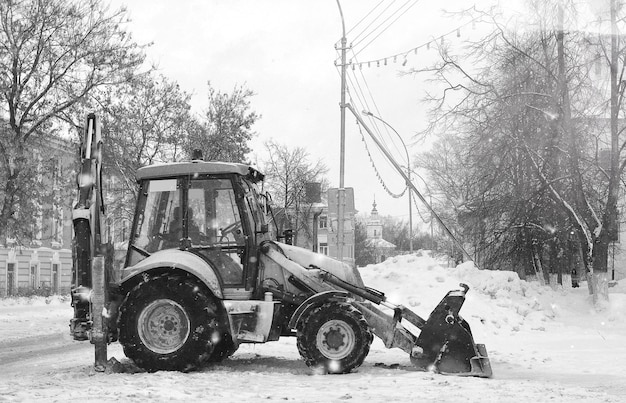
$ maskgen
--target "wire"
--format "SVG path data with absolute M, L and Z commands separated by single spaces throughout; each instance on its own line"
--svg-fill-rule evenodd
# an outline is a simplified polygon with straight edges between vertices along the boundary
M 350 34 L 354 29 L 355 29 L 368 17 L 385 1 L 383 0 L 382 0 L 369 12 L 358 22 L 351 28 L 347 31 L 346 35 Z M 358 35 L 354 38 L 356 39 L 358 36 Z M 366 26 L 365 30 L 367 28 Z
M 373 38 L 362 47 L 359 51 L 354 54 L 357 55 L 365 49 L 374 41 L 388 29 L 401 17 L 413 7 L 418 3 L 414 0 L 407 0 L 400 8 L 393 13 L 384 21 L 373 30 L 372 32 L 356 43 L 352 46 L 357 46 L 364 40 L 372 34 L 396 14 L 410 3 L 412 2 L 414 3 L 410 5 L 403 11 L 390 23 L 383 29 Z
M 375 102 L 374 98 L 364 77 L 363 76 L 363 81 L 368 91 L 369 97 L 372 101 L 374 109 L 370 108 L 361 84 L 356 75 L 353 82 L 353 77 L 349 74 L 348 79 L 351 85 L 351 86 L 355 88 L 355 93 L 360 102 L 353 102 L 354 105 L 361 106 L 365 105 L 365 108 L 369 110 L 379 110 Z M 374 128 L 380 141 L 384 147 L 386 151 L 392 154 L 386 138 L 382 134 L 378 126 L 380 124 L 374 119 L 370 119 L 373 123 Z M 392 143 L 398 151 L 398 147 L 394 140 L 395 136 L 391 136 L 386 125 L 385 126 L 386 132 Z M 391 168 L 391 164 L 385 159 L 385 160 Z M 404 157 L 406 153 L 400 153 Z M 351 91 L 349 95 L 353 95 Z
M 377 167 L 371 152 L 369 148 L 365 137 L 362 132 L 361 127 L 357 120 L 357 124 L 365 148 L 376 176 L 379 182 L 385 191 L 391 196 L 395 198 L 401 197 L 406 193 L 407 187 L 399 194 L 393 192 L 385 182 L 381 175 L 380 171 Z M 359 82 L 353 87 L 358 90 L 355 95 L 358 99 L 357 103 L 352 96 L 352 92 L 347 89 L 350 102 L 355 105 L 360 104 L 360 105 L 367 104 L 366 100 L 363 99 L 363 92 L 360 88 Z M 390 164 L 385 157 L 384 161 Z M 348 77 L 348 80 L 351 81 L 351 77 Z
M 360 65 L 367 64 L 369 65 L 374 64 L 379 65 L 382 61 L 386 66 L 386 60 L 391 59 L 397 59 L 398 57 L 406 59 L 410 53 L 417 53 L 418 50 L 427 47 L 431 44 L 441 40 L 446 37 L 452 34 L 460 35 L 460 30 L 465 27 L 469 25 L 474 23 L 482 18 L 482 16 L 479 16 L 437 37 L 435 37 L 429 41 L 421 44 L 406 51 L 394 54 L 384 57 L 365 61 L 356 63 Z
M 357 126 L 361 135 L 361 137 L 372 166 L 379 181 L 383 188 L 388 194 L 394 198 L 401 198 L 407 192 L 408 186 L 405 187 L 403 191 L 399 194 L 392 192 L 383 179 L 373 159 L 366 141 L 362 131 L 360 123 L 357 120 Z
M 355 38 L 354 46 L 358 46 L 362 42 L 366 40 L 378 30 L 399 12 L 406 4 L 413 0 L 408 0 L 404 4 L 394 11 L 387 17 L 362 38 L 358 40 Z M 367 26 L 366 29 L 372 26 L 395 2 L 395 0 L 388 5 L 378 16 L 378 17 Z M 383 32 L 389 27 L 388 25 L 387 28 L 383 28 Z M 359 34 L 359 35 L 364 34 L 365 30 Z
M 374 19 L 357 34 L 353 40 L 353 41 L 356 40 L 362 35 L 380 18 L 381 18 L 384 13 L 394 4 L 396 0 L 392 0 Z M 373 12 L 378 6 L 378 5 L 371 11 Z M 366 37 L 370 35 L 369 33 Z M 380 4 L 383 2 L 381 1 L 382 2 L 378 4 Z
M 378 127 L 379 123 L 383 124 L 388 137 L 397 152 L 397 154 L 402 155 L 402 159 L 404 159 L 408 153 L 408 151 L 403 143 L 402 149 L 401 150 L 396 142 L 395 132 L 393 136 L 389 131 L 389 127 L 382 121 L 379 122 L 377 119 L 370 117 L 370 120 L 375 128 L 379 136 L 381 141 L 389 153 L 392 154 L 390 148 Z M 361 70 L 360 74 L 370 99 L 372 100 L 373 105 L 373 109 L 368 106 L 370 105 L 364 102 L 365 109 L 369 111 L 374 110 L 378 116 L 382 115 L 375 101 L 374 97 L 365 77 L 365 76 Z M 358 79 L 355 73 L 355 78 L 358 84 Z M 408 167 L 409 162 L 407 159 L 406 164 Z M 359 84 L 359 89 L 361 88 Z
M 347 75 L 349 85 L 346 89 L 351 103 L 356 106 L 370 110 L 375 110 L 379 116 L 380 112 L 377 106 L 371 90 L 364 75 L 360 71 L 361 80 L 354 71 Z M 366 151 L 376 175 L 384 190 L 391 196 L 395 198 L 401 197 L 407 192 L 407 187 L 399 194 L 392 191 L 383 178 L 381 172 L 378 168 L 374 160 L 373 154 L 367 144 L 367 141 L 361 130 L 361 126 L 357 123 Z M 401 153 L 395 140 L 397 137 L 390 134 L 388 126 L 384 124 L 387 137 L 383 136 L 376 119 L 370 118 L 373 125 L 379 142 L 387 153 L 392 154 L 388 142 L 389 138 L 393 146 L 404 158 L 408 152 L 404 146 L 405 153 Z M 383 160 L 389 167 L 394 168 L 391 163 L 385 156 Z M 338 64 L 336 66 L 338 73 L 341 76 Z M 357 99 L 353 99 L 353 94 Z M 371 100 L 372 108 L 369 100 Z M 407 168 L 409 162 L 407 160 Z

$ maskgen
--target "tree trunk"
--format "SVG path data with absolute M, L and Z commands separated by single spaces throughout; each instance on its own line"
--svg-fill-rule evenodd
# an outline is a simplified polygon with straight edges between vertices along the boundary
M 601 310 L 605 309 L 608 305 L 609 296 L 608 291 L 608 276 L 607 272 L 609 248 L 610 245 L 609 232 L 606 227 L 602 229 L 600 236 L 596 240 L 593 250 L 593 271 L 587 280 L 589 281 L 593 292 L 593 301 L 596 309 Z
M 602 309 L 604 296 L 608 303 L 608 284 L 601 281 L 602 273 L 606 274 L 608 252 L 608 237 L 607 218 L 612 217 L 613 202 L 611 200 L 611 181 L 618 180 L 617 169 L 611 169 L 611 176 L 609 186 L 609 195 L 602 220 L 600 234 L 595 236 L 599 224 L 589 209 L 585 194 L 579 156 L 581 149 L 577 136 L 573 129 L 571 111 L 571 101 L 567 83 L 563 24 L 564 14 L 563 5 L 559 4 L 558 14 L 559 26 L 557 38 L 558 77 L 562 118 L 562 127 L 564 134 L 568 137 L 570 154 L 569 161 L 570 170 L 573 180 L 572 192 L 577 209 L 585 219 L 587 230 L 592 233 L 593 243 L 584 249 L 587 267 L 593 270 L 592 276 L 588 276 L 588 287 L 593 296 L 594 304 L 597 308 Z M 615 89 L 613 83 L 616 66 L 611 66 L 611 95 Z M 615 168 L 618 162 L 614 147 L 610 164 L 616 163 Z M 614 0 L 612 0 L 612 17 L 613 21 L 614 4 Z M 614 135 L 612 131 L 612 148 L 614 141 Z M 611 102 L 611 108 L 613 112 L 613 96 Z M 612 39 L 612 44 L 615 40 L 615 34 Z M 598 288 L 604 285 L 606 289 Z
M 591 287 L 594 289 L 593 298 L 593 302 L 596 310 L 607 310 L 609 302 L 608 283 L 608 276 L 607 272 L 594 272 L 590 274 L 588 281 L 591 283 Z
M 611 144 L 610 167 L 607 201 L 602 219 L 602 227 L 599 235 L 595 240 L 593 250 L 593 272 L 589 279 L 593 293 L 593 299 L 596 309 L 605 309 L 608 305 L 609 298 L 608 287 L 608 265 L 609 249 L 612 236 L 617 233 L 618 211 L 617 204 L 620 175 L 620 150 L 618 124 L 619 112 L 619 104 L 618 100 L 620 92 L 618 78 L 618 61 L 617 28 L 616 24 L 617 18 L 617 0 L 611 0 L 611 25 L 610 74 L 610 124 Z
M 6 238 L 14 236 L 12 229 L 13 229 L 14 224 L 11 222 L 15 213 L 15 200 L 18 188 L 17 187 L 17 180 L 20 170 L 14 169 L 9 175 L 4 187 L 2 205 L 2 209 L 0 213 L 0 244 L 4 244 L 6 242 Z
M 540 284 L 545 286 L 545 278 L 542 265 L 540 256 L 537 250 L 537 246 L 533 244 L 533 257 L 532 257 L 534 269 Z

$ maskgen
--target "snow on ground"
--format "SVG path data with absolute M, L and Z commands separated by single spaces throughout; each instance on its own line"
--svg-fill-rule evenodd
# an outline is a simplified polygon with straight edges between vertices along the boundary
M 73 342 L 69 336 L 68 325 L 72 312 L 68 299 L 63 297 L 0 300 L 0 401 L 184 401 L 255 402 L 260 401 L 351 402 L 517 402 L 521 401 L 552 402 L 626 402 L 626 286 L 620 285 L 611 289 L 611 305 L 606 311 L 597 313 L 590 307 L 584 282 L 578 289 L 556 290 L 519 280 L 515 273 L 476 270 L 470 262 L 454 268 L 447 268 L 423 253 L 390 258 L 386 262 L 359 269 L 366 284 L 385 292 L 390 301 L 406 305 L 425 318 L 449 290 L 458 289 L 460 281 L 471 286 L 460 314 L 470 323 L 476 341 L 486 345 L 494 372 L 493 379 L 466 378 L 414 371 L 407 355 L 398 349 L 388 350 L 376 339 L 364 364 L 354 373 L 343 375 L 317 375 L 300 360 L 293 337 L 262 345 L 244 345 L 228 360 L 193 373 L 159 372 L 150 374 L 136 371 L 117 343 L 109 345 L 109 357 L 116 357 L 129 372 L 106 374 L 93 372 L 93 347 L 87 342 Z

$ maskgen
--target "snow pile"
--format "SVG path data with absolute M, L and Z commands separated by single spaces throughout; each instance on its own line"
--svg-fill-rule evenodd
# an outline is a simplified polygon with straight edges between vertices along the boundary
M 390 302 L 406 305 L 425 319 L 449 290 L 460 289 L 460 283 L 467 284 L 470 288 L 460 314 L 470 323 L 472 330 L 494 334 L 524 330 L 544 331 L 546 323 L 563 314 L 563 310 L 570 308 L 570 299 L 580 299 L 584 304 L 585 298 L 577 295 L 571 296 L 572 291 L 555 290 L 537 283 L 521 280 L 515 272 L 482 270 L 477 269 L 472 262 L 466 262 L 454 268 L 443 267 L 443 263 L 422 252 L 416 254 L 392 257 L 381 264 L 364 266 L 360 271 L 366 285 L 384 291 Z M 618 306 L 611 311 L 619 311 Z M 586 309 L 580 306 L 574 307 L 580 309 Z

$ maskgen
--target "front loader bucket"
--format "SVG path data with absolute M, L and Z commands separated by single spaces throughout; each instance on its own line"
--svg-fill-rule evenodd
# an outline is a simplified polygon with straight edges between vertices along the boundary
M 491 377 L 492 372 L 489 360 L 484 345 L 475 343 L 468 323 L 459 316 L 459 311 L 465 300 L 465 295 L 468 289 L 467 285 L 461 284 L 464 289 L 450 291 L 432 312 L 427 321 L 423 324 L 411 357 L 411 362 L 416 366 L 425 370 L 432 370 L 439 373 L 466 376 Z

